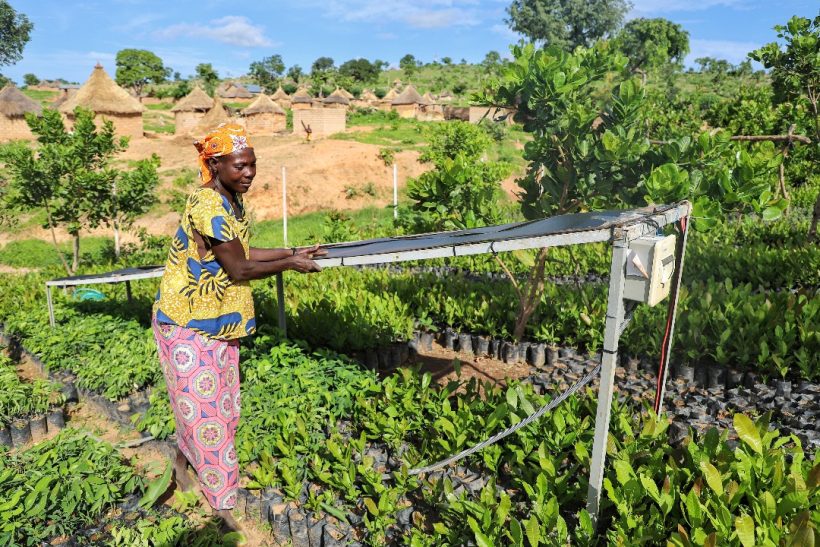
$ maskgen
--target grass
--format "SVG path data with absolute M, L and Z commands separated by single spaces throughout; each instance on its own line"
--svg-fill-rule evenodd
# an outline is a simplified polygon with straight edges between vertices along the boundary
M 11 267 L 44 268 L 61 264 L 58 254 L 51 243 L 37 239 L 26 239 L 10 242 L 0 249 L 0 263 Z M 88 259 L 93 255 L 97 255 L 108 247 L 113 245 L 113 239 L 102 237 L 81 237 L 80 244 L 81 260 Z M 71 262 L 71 242 L 67 242 L 60 245 L 67 261 Z
M 37 90 L 23 89 L 22 91 L 25 95 L 34 100 L 41 102 L 41 104 L 46 105 L 50 104 L 52 102 L 59 96 L 60 92 L 59 91 L 41 90 Z
M 301 245 L 315 242 L 332 243 L 324 240 L 327 212 L 316 212 L 294 217 L 288 219 L 288 245 Z M 373 227 L 390 225 L 392 221 L 392 207 L 379 208 L 374 206 L 362 209 L 344 212 L 350 217 L 349 224 L 366 233 L 371 232 Z M 252 227 L 251 240 L 251 245 L 257 247 L 280 247 L 284 245 L 282 219 L 255 223 Z
M 162 111 L 166 111 L 171 109 L 175 105 L 172 103 L 159 103 L 157 104 L 145 104 L 144 106 L 149 110 Z
M 175 122 L 173 117 L 164 112 L 149 111 L 143 114 L 143 127 L 145 131 L 156 133 L 174 134 L 175 130 Z
M 425 123 L 410 119 L 392 118 L 382 113 L 374 113 L 370 114 L 354 114 L 351 118 L 351 126 L 376 126 L 372 131 L 360 131 L 334 134 L 331 138 L 339 140 L 346 140 L 401 149 L 419 150 L 425 143 L 425 137 L 424 133 Z

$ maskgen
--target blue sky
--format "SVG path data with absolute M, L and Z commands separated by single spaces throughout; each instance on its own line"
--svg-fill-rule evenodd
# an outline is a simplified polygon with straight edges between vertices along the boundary
M 32 19 L 35 29 L 20 63 L 0 70 L 19 83 L 28 71 L 42 78 L 62 78 L 83 82 L 99 60 L 113 76 L 115 53 L 122 48 L 140 48 L 154 50 L 167 65 L 187 77 L 199 62 L 211 62 L 223 78 L 245 74 L 249 63 L 274 53 L 281 54 L 287 66 L 299 63 L 306 71 L 318 56 L 331 56 L 338 64 L 352 58 L 382 59 L 394 65 L 407 52 L 426 62 L 449 56 L 456 62 L 465 57 L 469 62 L 479 62 L 490 49 L 504 54 L 518 38 L 504 23 L 507 0 L 320 0 L 245 2 L 171 0 L 9 0 L 12 6 Z M 794 15 L 812 17 L 818 14 L 817 0 L 636 0 L 628 17 L 664 17 L 682 25 L 690 34 L 691 53 L 686 62 L 702 55 L 723 58 L 735 63 L 744 59 L 747 52 L 777 37 L 771 28 Z

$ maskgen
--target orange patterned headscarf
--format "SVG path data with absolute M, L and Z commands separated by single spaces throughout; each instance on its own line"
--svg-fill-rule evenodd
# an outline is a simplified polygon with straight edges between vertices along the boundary
M 199 153 L 199 164 L 200 176 L 204 184 L 208 183 L 212 178 L 210 170 L 207 162 L 209 158 L 224 156 L 244 149 L 252 147 L 247 138 L 247 134 L 242 126 L 234 123 L 224 123 L 208 133 L 202 140 L 195 141 L 194 145 Z

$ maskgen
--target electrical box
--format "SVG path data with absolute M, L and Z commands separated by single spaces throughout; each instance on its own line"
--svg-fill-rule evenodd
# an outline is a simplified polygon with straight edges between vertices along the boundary
M 629 245 L 625 276 L 624 298 L 645 303 L 652 307 L 669 295 L 675 268 L 675 257 L 676 239 L 674 235 L 667 236 L 645 236 L 632 241 Z

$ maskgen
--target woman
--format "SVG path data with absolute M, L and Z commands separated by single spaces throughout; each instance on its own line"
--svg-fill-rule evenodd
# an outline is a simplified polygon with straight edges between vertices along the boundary
M 327 253 L 316 246 L 304 249 L 262 249 L 249 247 L 247 218 L 241 196 L 249 190 L 256 173 L 256 157 L 243 128 L 235 124 L 223 124 L 194 144 L 199 153 L 200 175 L 204 183 L 188 199 L 180 226 L 173 240 L 153 312 L 153 328 L 175 420 L 178 445 L 174 469 L 176 482 L 184 490 L 192 487 L 185 471 L 189 462 L 195 469 L 203 492 L 210 505 L 231 527 L 237 527 L 228 510 L 235 506 L 238 477 L 238 467 L 234 442 L 240 409 L 238 357 L 239 338 L 255 333 L 254 307 L 249 281 L 289 270 L 306 273 L 322 270 L 311 258 Z

